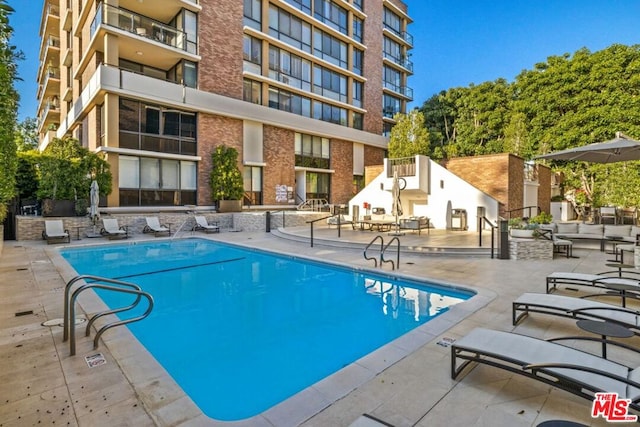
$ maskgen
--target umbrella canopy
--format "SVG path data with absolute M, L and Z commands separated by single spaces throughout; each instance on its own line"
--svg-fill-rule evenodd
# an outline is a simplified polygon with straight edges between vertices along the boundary
M 392 215 L 396 215 L 396 221 L 397 223 L 397 218 L 403 214 L 401 202 L 400 197 L 401 188 L 397 170 L 394 171 L 392 187 L 392 195 L 393 199 L 392 210 Z
M 576 161 L 581 161 L 597 163 L 609 163 L 636 160 L 640 160 L 640 142 L 629 138 L 617 132 L 615 139 L 603 142 L 590 144 L 584 146 L 576 147 L 543 155 L 535 157 L 534 159 Z
M 90 191 L 90 216 L 95 222 L 99 217 L 98 207 L 99 203 L 99 187 L 97 181 L 93 180 L 91 184 Z

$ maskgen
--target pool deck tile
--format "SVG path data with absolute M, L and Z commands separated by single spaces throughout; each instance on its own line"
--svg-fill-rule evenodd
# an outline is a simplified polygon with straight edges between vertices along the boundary
M 84 338 L 84 324 L 78 326 L 77 356 L 70 356 L 68 343 L 62 343 L 62 327 L 41 325 L 43 321 L 62 317 L 63 284 L 75 274 L 57 253 L 57 245 L 47 245 L 43 242 L 5 242 L 0 259 L 0 423 L 3 427 L 30 425 L 110 426 L 333 427 L 356 425 L 365 412 L 395 426 L 534 426 L 549 419 L 567 419 L 593 426 L 609 425 L 602 419 L 590 419 L 590 402 L 549 386 L 506 371 L 478 364 L 454 381 L 450 377 L 450 349 L 447 344 L 479 326 L 526 334 L 542 338 L 581 334 L 571 319 L 532 314 L 515 327 L 511 325 L 511 302 L 523 292 L 544 292 L 544 276 L 554 271 L 600 272 L 606 269 L 604 264 L 610 256 L 592 248 L 575 245 L 573 258 L 558 257 L 552 261 L 520 261 L 491 259 L 487 256 L 430 255 L 402 250 L 398 275 L 423 277 L 476 290 L 479 295 L 384 347 L 254 418 L 233 422 L 214 421 L 200 412 L 194 403 L 124 327 L 106 332 L 97 350 L 92 349 L 92 338 Z M 316 229 L 316 247 L 261 232 L 223 233 L 201 237 L 372 270 L 372 263 L 363 259 L 361 245 L 372 239 L 374 233 L 343 231 L 343 238 L 337 239 L 336 230 Z M 478 235 L 466 233 L 441 233 L 434 229 L 428 236 L 409 235 L 401 237 L 406 244 L 428 252 L 427 246 L 474 247 Z M 89 314 L 104 306 L 95 296 L 82 294 L 79 303 Z M 638 356 L 611 349 L 612 358 L 637 366 Z M 90 369 L 83 357 L 100 352 L 105 357 L 106 364 Z M 103 239 L 83 239 L 61 247 L 113 243 Z M 559 294 L 578 296 L 588 293 L 560 288 Z M 624 342 L 639 347 L 640 337 L 632 337 Z M 308 227 L 287 232 L 307 236 Z M 128 240 L 152 240 L 143 235 Z M 601 300 L 616 303 L 613 298 Z

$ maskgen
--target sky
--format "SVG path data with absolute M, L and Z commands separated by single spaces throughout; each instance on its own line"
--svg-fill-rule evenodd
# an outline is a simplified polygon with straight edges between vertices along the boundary
M 408 29 L 415 39 L 411 59 L 414 63 L 414 74 L 407 85 L 414 90 L 414 101 L 409 107 L 418 107 L 436 93 L 454 87 L 462 87 L 503 78 L 510 82 L 524 70 L 532 69 L 536 63 L 545 62 L 548 57 L 571 54 L 584 47 L 594 52 L 616 43 L 631 45 L 640 43 L 640 32 L 637 21 L 640 14 L 640 1 L 633 0 L 404 0 L 414 21 Z M 36 76 L 39 64 L 39 28 L 43 1 L 39 0 L 8 0 L 8 4 L 16 10 L 9 18 L 14 31 L 13 44 L 24 53 L 25 59 L 19 62 L 19 75 L 22 80 L 15 85 L 21 95 L 19 121 L 36 115 L 37 102 L 35 98 L 37 89 Z

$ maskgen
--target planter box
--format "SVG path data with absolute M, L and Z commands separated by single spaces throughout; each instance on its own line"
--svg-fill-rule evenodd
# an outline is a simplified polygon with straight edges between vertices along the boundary
M 42 202 L 42 217 L 76 217 L 76 211 L 75 207 L 76 203 L 74 200 L 60 200 L 44 199 Z
M 534 238 L 534 234 L 535 230 L 521 229 L 511 229 L 510 231 L 511 237 L 516 238 Z
M 242 200 L 219 200 L 218 203 L 218 207 L 217 211 L 221 213 L 230 212 L 242 212 Z

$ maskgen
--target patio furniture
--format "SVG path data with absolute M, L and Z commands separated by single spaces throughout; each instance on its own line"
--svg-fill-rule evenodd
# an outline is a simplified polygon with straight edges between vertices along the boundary
M 63 220 L 45 220 L 45 229 L 42 233 L 42 237 L 47 241 L 47 245 L 53 242 L 63 242 L 70 243 L 70 236 L 68 230 L 64 229 Z
M 531 378 L 593 401 L 596 393 L 605 392 L 617 393 L 620 398 L 630 400 L 629 407 L 637 411 L 640 407 L 640 367 L 629 367 L 617 362 L 554 342 L 518 334 L 481 328 L 477 328 L 451 345 L 451 378 L 455 379 L 472 363 L 481 363 Z M 599 338 L 573 336 L 570 340 L 603 341 Z M 628 346 L 606 339 L 607 343 L 634 350 Z M 552 341 L 559 341 L 563 338 L 557 338 Z M 458 360 L 464 361 L 458 366 Z
M 610 206 L 604 206 L 599 208 L 598 216 L 599 218 L 599 223 L 602 224 L 608 220 L 612 220 L 614 225 L 618 223 L 618 211 L 616 207 Z
M 100 234 L 109 238 L 109 239 L 124 238 L 128 238 L 128 229 L 123 226 L 119 226 L 117 219 L 113 218 L 103 218 L 103 228 L 100 230 Z
M 427 229 L 427 233 L 429 234 L 430 223 L 430 219 L 424 215 L 419 217 L 413 217 L 400 219 L 400 228 L 405 230 L 409 230 L 418 231 L 418 235 L 420 235 L 422 229 Z
M 545 239 L 549 240 L 553 242 L 554 253 L 565 253 L 567 258 L 573 257 L 572 251 L 572 247 L 573 243 L 571 240 L 563 239 L 558 238 L 555 234 L 552 229 L 547 228 L 543 228 L 542 227 L 537 230 L 539 235 Z
M 626 224 L 637 225 L 638 213 L 637 208 L 635 207 L 631 207 L 629 208 L 625 208 L 621 209 L 620 214 L 621 225 L 622 224 Z
M 640 335 L 640 311 L 601 302 L 574 297 L 550 294 L 532 293 L 524 293 L 512 302 L 512 322 L 514 326 L 531 313 L 537 313 L 577 319 L 605 320 L 609 322 L 620 324 L 633 331 L 636 335 Z
M 220 228 L 217 222 L 215 223 L 209 224 L 206 218 L 203 216 L 196 215 L 194 218 L 196 223 L 193 228 L 194 231 L 204 231 L 207 233 L 216 233 L 220 232 Z
M 157 237 L 163 234 L 170 234 L 170 227 L 160 224 L 158 217 L 145 217 L 146 225 L 143 230 L 143 233 L 154 233 L 154 236 Z

